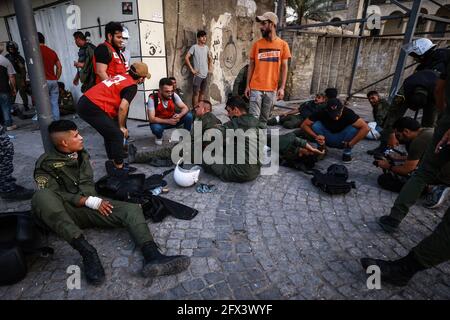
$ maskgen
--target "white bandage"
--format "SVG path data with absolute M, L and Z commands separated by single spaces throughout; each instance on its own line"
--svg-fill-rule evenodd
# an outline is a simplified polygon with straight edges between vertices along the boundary
M 94 210 L 98 210 L 99 209 L 101 204 L 103 200 L 101 198 L 89 196 L 86 201 L 85 204 L 85 206 L 89 208 Z

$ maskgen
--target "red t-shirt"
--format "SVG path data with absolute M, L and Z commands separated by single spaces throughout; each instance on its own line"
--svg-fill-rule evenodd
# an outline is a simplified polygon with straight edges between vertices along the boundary
M 48 80 L 57 80 L 55 69 L 55 66 L 59 59 L 55 51 L 54 51 L 48 47 L 42 44 L 40 46 L 41 54 L 43 59 L 44 67 L 46 78 Z

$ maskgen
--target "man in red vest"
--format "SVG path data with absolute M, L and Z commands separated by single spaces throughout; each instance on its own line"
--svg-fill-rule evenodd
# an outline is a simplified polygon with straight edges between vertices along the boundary
M 163 132 L 166 129 L 177 127 L 183 125 L 184 128 L 190 132 L 193 120 L 193 116 L 188 107 L 174 91 L 173 83 L 171 79 L 167 78 L 162 78 L 159 83 L 159 91 L 149 96 L 147 107 L 147 111 L 151 130 L 156 137 L 155 143 L 158 145 L 162 145 Z M 179 108 L 179 113 L 175 111 Z
M 124 166 L 125 153 L 123 147 L 124 138 L 128 138 L 128 130 L 126 127 L 126 123 L 129 107 L 137 92 L 137 85 L 143 83 L 146 77 L 148 80 L 151 76 L 145 63 L 139 62 L 134 62 L 128 73 L 104 80 L 90 89 L 81 97 L 77 106 L 77 113 L 103 136 L 107 155 L 109 160 L 106 163 L 107 173 L 112 176 L 119 176 L 129 172 L 129 167 Z
M 125 59 L 122 53 L 122 34 L 123 28 L 121 24 L 117 22 L 109 22 L 105 27 L 105 31 L 106 41 L 98 46 L 97 47 L 94 52 L 94 70 L 96 74 L 96 83 L 97 83 L 120 74 L 125 74 L 126 70 Z

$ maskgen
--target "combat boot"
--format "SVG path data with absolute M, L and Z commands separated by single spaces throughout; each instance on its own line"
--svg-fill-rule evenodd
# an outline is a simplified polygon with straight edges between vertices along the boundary
M 25 187 L 19 185 L 15 185 L 15 189 L 13 191 L 9 192 L 0 192 L 0 198 L 11 201 L 18 201 L 27 200 L 31 199 L 34 194 L 35 190 L 25 188 Z
M 380 144 L 377 148 L 373 149 L 367 151 L 367 154 L 370 155 L 374 156 L 377 155 L 377 156 L 384 155 L 384 151 L 386 150 L 387 146 L 387 144 L 382 142 L 380 142 Z
M 103 283 L 105 279 L 105 273 L 99 257 L 95 248 L 86 241 L 83 235 L 78 238 L 73 240 L 70 244 L 73 248 L 79 252 L 83 260 L 84 270 L 88 283 L 95 285 L 99 285 Z
M 378 259 L 366 258 L 362 258 L 360 262 L 362 266 L 366 271 L 369 266 L 379 266 L 381 273 L 381 281 L 386 282 L 395 286 L 406 286 L 412 277 L 419 271 L 427 269 L 421 264 L 417 261 L 412 252 L 411 251 L 408 255 L 398 260 L 392 261 L 387 261 Z
M 388 215 L 383 215 L 385 216 L 381 216 L 377 221 L 377 222 L 384 231 L 388 233 L 393 233 L 397 231 L 399 227 L 400 221 L 397 220 L 393 218 Z
M 179 273 L 185 270 L 189 267 L 190 263 L 190 257 L 181 255 L 168 256 L 161 254 L 158 247 L 154 241 L 145 243 L 142 247 L 142 251 L 144 258 L 144 265 L 142 270 L 142 274 L 146 277 L 153 277 L 167 275 L 171 275 Z

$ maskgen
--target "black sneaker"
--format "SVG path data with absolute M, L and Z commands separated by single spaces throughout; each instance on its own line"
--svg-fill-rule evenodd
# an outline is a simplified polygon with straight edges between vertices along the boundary
M 128 173 L 133 173 L 137 171 L 137 168 L 129 165 L 129 163 L 124 163 L 123 171 L 124 170 L 128 171 Z
M 352 157 L 351 154 L 347 154 L 345 152 L 342 156 L 342 161 L 345 163 L 350 163 L 352 161 Z
M 23 187 L 19 185 L 16 185 L 15 189 L 13 191 L 9 192 L 2 192 L 0 193 L 0 197 L 5 200 L 14 201 L 20 201 L 27 200 L 31 199 L 35 192 L 35 190 L 28 189 Z
M 424 207 L 431 209 L 435 209 L 441 206 L 447 197 L 450 192 L 450 188 L 444 185 L 436 185 L 438 186 L 433 186 L 433 187 L 430 193 L 426 196 L 426 200 L 424 204 L 423 203 Z
M 386 215 L 381 217 L 377 220 L 377 222 L 384 231 L 388 233 L 392 233 L 398 230 L 398 227 L 400 223 L 399 221 L 389 216 Z
M 123 166 L 123 168 L 117 168 L 114 164 L 112 160 L 109 160 L 105 162 L 105 166 L 107 174 L 112 177 L 124 177 L 128 175 L 129 174 L 128 170 L 125 170 Z

